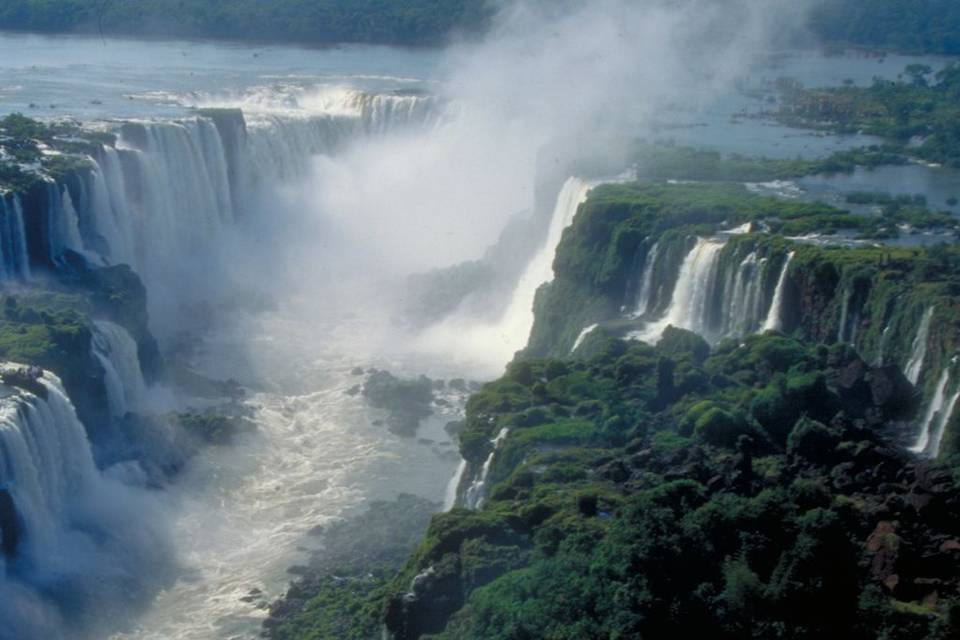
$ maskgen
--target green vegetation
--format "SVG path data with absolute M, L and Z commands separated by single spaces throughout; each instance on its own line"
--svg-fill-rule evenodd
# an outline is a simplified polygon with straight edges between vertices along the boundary
M 85 130 L 78 123 L 68 120 L 43 123 L 16 113 L 0 117 L 0 190 L 24 191 L 41 179 L 41 173 L 56 178 L 62 178 L 80 170 L 90 169 L 90 165 L 85 156 L 95 153 L 101 144 L 115 144 L 115 137 L 111 134 Z
M 851 173 L 859 166 L 871 168 L 883 165 L 905 164 L 907 158 L 897 146 L 874 146 L 838 152 L 827 157 L 813 160 L 795 159 L 789 160 L 749 157 L 736 154 L 724 155 L 719 152 L 680 147 L 639 144 L 633 154 L 643 176 L 650 179 L 661 180 L 673 179 L 680 180 L 713 181 L 763 182 L 786 179 L 815 174 Z
M 368 640 L 379 636 L 383 603 L 388 594 L 389 582 L 415 547 L 425 531 L 430 517 L 439 506 L 411 495 L 401 494 L 394 502 L 373 502 L 367 511 L 357 516 L 313 532 L 323 543 L 322 551 L 315 554 L 308 566 L 299 568 L 302 575 L 290 588 L 284 598 L 274 603 L 270 609 L 270 617 L 265 621 L 263 636 L 271 640 Z
M 105 33 L 294 41 L 308 43 L 367 42 L 414 45 L 440 44 L 456 34 L 483 34 L 498 3 L 484 0 L 116 0 L 107 3 L 97 0 L 7 0 L 0 4 L 0 28 L 52 32 L 97 32 L 101 23 Z M 914 52 L 960 54 L 960 9 L 953 0 L 818 0 L 808 20 L 808 29 L 824 43 L 835 45 L 856 45 Z
M 786 93 L 780 116 L 785 121 L 805 126 L 819 126 L 838 131 L 862 130 L 866 133 L 887 138 L 894 149 L 931 162 L 960 166 L 960 63 L 954 63 L 934 74 L 931 68 L 921 65 L 912 65 L 905 70 L 905 78 L 897 81 L 875 80 L 870 87 L 848 86 L 824 89 L 805 89 L 797 87 Z
M 8 0 L 0 4 L 0 28 L 7 29 L 60 32 L 66 31 L 97 32 L 100 24 L 106 34 L 163 35 L 260 40 L 277 40 L 321 44 L 341 42 L 366 42 L 413 45 L 440 44 L 456 32 L 474 32 L 484 29 L 491 15 L 485 0 L 148 0 L 103 2 L 99 0 Z
M 740 261 L 752 250 L 760 248 L 765 256 L 775 258 L 777 270 L 786 252 L 795 249 L 798 284 L 816 295 L 820 307 L 796 312 L 805 317 L 804 337 L 819 339 L 836 336 L 847 285 L 858 271 L 868 267 L 872 281 L 887 283 L 885 291 L 893 291 L 919 306 L 931 303 L 935 295 L 953 295 L 957 271 L 952 267 L 957 255 L 956 248 L 826 247 L 795 243 L 784 239 L 814 233 L 824 235 L 841 234 L 851 238 L 885 238 L 899 235 L 898 225 L 907 224 L 920 229 L 957 229 L 955 218 L 897 201 L 883 205 L 879 213 L 857 214 L 822 204 L 757 196 L 741 185 L 725 183 L 673 184 L 639 182 L 601 186 L 593 190 L 562 239 L 554 265 L 557 279 L 537 293 L 535 323 L 526 353 L 532 356 L 567 354 L 583 327 L 621 317 L 621 307 L 634 304 L 636 271 L 653 244 L 658 242 L 664 265 L 654 276 L 669 291 L 692 236 L 711 236 L 723 229 L 751 222 L 757 232 L 730 239 L 723 251 L 724 259 Z M 897 355 L 909 348 L 908 332 L 916 326 L 907 322 L 892 345 Z M 887 306 L 878 306 L 872 330 L 881 331 L 892 318 Z M 871 330 L 858 336 L 872 343 L 857 342 L 871 353 L 878 347 Z M 923 283 L 938 283 L 937 293 L 914 286 Z M 949 263 L 942 268 L 929 268 L 930 260 Z
M 464 442 L 488 442 L 504 426 L 511 432 L 493 460 L 488 500 L 480 512 L 457 510 L 435 517 L 422 544 L 393 583 L 385 621 L 396 638 L 473 639 L 679 637 L 762 638 L 950 638 L 958 631 L 952 605 L 960 595 L 960 581 L 939 537 L 960 525 L 952 506 L 958 498 L 945 469 L 927 468 L 932 484 L 904 465 L 904 454 L 885 443 L 885 432 L 910 405 L 909 384 L 892 369 L 870 369 L 851 348 L 815 346 L 773 335 L 720 344 L 711 354 L 702 341 L 677 329 L 670 340 L 656 348 L 599 337 L 595 356 L 585 360 L 530 360 L 515 362 L 502 379 L 488 385 L 469 402 Z M 475 462 L 488 453 L 489 444 L 476 450 L 463 448 L 468 461 Z M 903 500 L 911 491 L 924 495 L 920 512 Z M 889 392 L 864 396 L 862 385 L 881 385 Z
M 960 4 L 952 0 L 821 0 L 815 7 L 810 19 L 810 27 L 823 41 L 828 43 L 866 46 L 918 53 L 960 54 Z

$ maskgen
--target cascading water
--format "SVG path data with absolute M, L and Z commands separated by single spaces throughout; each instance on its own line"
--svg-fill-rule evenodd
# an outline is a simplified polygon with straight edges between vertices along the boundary
M 144 514 L 144 495 L 105 476 L 96 468 L 86 433 L 58 379 L 48 372 L 34 373 L 20 366 L 5 364 L 4 372 L 29 381 L 30 391 L 5 385 L 0 403 L 0 486 L 10 497 L 18 520 L 12 557 L 6 557 L 4 573 L 0 573 L 0 640 L 38 640 L 63 636 L 59 618 L 73 614 L 71 608 L 80 603 L 94 603 L 121 596 L 131 602 L 147 581 L 158 578 L 160 557 L 167 552 L 151 518 Z M 55 598 L 47 593 L 50 589 L 59 595 Z
M 26 235 L 24 226 L 22 206 L 19 197 L 14 194 L 0 194 L 0 280 L 4 280 L 18 278 L 22 279 L 29 278 L 30 271 Z
M 509 428 L 503 428 L 491 442 L 493 448 L 484 463 L 479 474 L 471 483 L 467 488 L 464 494 L 464 505 L 470 509 L 480 509 L 486 496 L 486 484 L 489 472 L 497 452 L 509 433 Z
M 960 389 L 948 397 L 947 392 L 952 379 L 948 368 L 941 375 L 934 393 L 920 426 L 917 438 L 910 448 L 912 452 L 932 458 L 937 457 L 945 430 L 950 421 L 957 402 L 960 397 Z
M 69 191 L 61 187 L 54 180 L 47 180 L 47 194 L 48 204 L 46 226 L 47 231 L 48 255 L 54 262 L 58 262 L 65 251 L 69 250 L 83 252 L 83 244 L 80 235 L 78 214 Z
M 725 312 L 725 320 L 722 335 L 745 335 L 755 330 L 760 317 L 763 312 L 764 293 L 762 288 L 764 270 L 768 261 L 765 257 L 761 258 L 754 250 L 746 256 L 737 268 L 735 276 L 728 275 L 724 291 L 731 291 L 729 302 L 723 305 Z
M 544 242 L 528 264 L 513 290 L 508 307 L 497 322 L 477 322 L 474 313 L 454 316 L 423 333 L 420 339 L 431 348 L 441 345 L 455 345 L 460 350 L 475 345 L 478 351 L 475 356 L 479 362 L 489 363 L 490 374 L 495 375 L 516 352 L 526 346 L 534 321 L 534 303 L 537 290 L 544 284 L 554 280 L 553 261 L 564 231 L 572 222 L 580 206 L 586 199 L 593 184 L 578 178 L 569 178 L 564 184 L 557 198 Z
M 707 317 L 711 295 L 716 286 L 718 259 L 725 244 L 722 240 L 698 237 L 694 246 L 687 255 L 681 266 L 668 311 L 661 319 L 646 326 L 639 337 L 644 340 L 657 341 L 667 326 L 672 326 L 689 330 L 704 335 L 707 329 Z
M 27 213 L 43 217 L 43 245 L 46 255 L 29 257 L 56 265 L 66 249 L 81 253 L 95 263 L 130 264 L 148 281 L 158 272 L 210 249 L 214 242 L 266 188 L 305 178 L 316 155 L 333 153 L 347 141 L 362 133 L 380 134 L 437 120 L 436 100 L 424 95 L 370 94 L 351 90 L 342 96 L 338 107 L 281 113 L 255 113 L 246 119 L 237 112 L 167 121 L 128 121 L 119 126 L 116 147 L 103 145 L 88 161 L 92 170 L 77 173 L 70 189 L 49 179 L 43 211 Z M 4 215 L 0 236 L 4 271 L 0 277 L 24 277 L 28 272 L 27 241 L 19 198 L 0 196 L 0 214 Z
M 883 366 L 886 353 L 887 344 L 892 333 L 892 325 L 887 324 L 882 332 L 877 351 L 877 354 L 875 360 L 875 366 Z
M 137 344 L 125 329 L 108 321 L 96 321 L 94 325 L 93 344 L 93 353 L 105 371 L 105 382 L 111 414 L 115 417 L 121 417 L 141 406 L 146 396 L 146 388 L 139 360 Z
M 589 334 L 593 332 L 599 325 L 597 324 L 592 324 L 581 331 L 574 343 L 574 344 L 571 350 L 571 353 L 575 352 L 581 345 Z
M 918 330 L 911 347 L 911 355 L 904 369 L 906 377 L 912 384 L 916 385 L 920 378 L 922 372 L 925 359 L 929 334 L 935 307 L 930 307 L 924 314 L 918 327 Z
M 784 324 L 784 291 L 786 284 L 789 267 L 794 256 L 794 252 L 789 252 L 782 268 L 781 273 L 776 286 L 773 298 L 767 318 L 763 325 L 763 331 L 778 331 L 782 329 Z
M 467 469 L 467 461 L 463 458 L 458 467 L 456 472 L 449 482 L 446 491 L 443 510 L 445 512 L 450 510 L 456 506 L 457 495 L 457 491 Z
M 653 286 L 653 276 L 659 253 L 660 244 L 657 242 L 649 250 L 644 260 L 642 282 L 634 314 L 639 317 L 645 315 L 648 311 L 650 306 Z
M 739 228 L 716 237 L 698 238 L 677 266 L 670 267 L 662 244 L 655 245 L 656 255 L 645 260 L 640 302 L 637 309 L 644 308 L 644 313 L 633 315 L 647 318 L 649 322 L 643 329 L 630 334 L 633 338 L 648 341 L 657 341 L 667 325 L 694 331 L 711 343 L 727 337 L 741 337 L 755 332 L 782 328 L 788 270 L 794 254 L 788 253 L 781 263 L 764 254 L 750 242 L 731 242 L 730 238 Z M 669 295 L 669 305 L 654 304 L 653 291 L 661 298 Z M 778 267 L 776 286 L 772 285 L 774 264 Z
M 544 244 L 534 256 L 521 277 L 514 291 L 511 302 L 500 324 L 500 329 L 505 338 L 509 339 L 515 351 L 523 347 L 528 339 L 534 320 L 534 303 L 536 292 L 540 286 L 554 280 L 553 260 L 565 229 L 572 223 L 580 205 L 585 201 L 593 184 L 575 177 L 566 181 L 558 197 Z

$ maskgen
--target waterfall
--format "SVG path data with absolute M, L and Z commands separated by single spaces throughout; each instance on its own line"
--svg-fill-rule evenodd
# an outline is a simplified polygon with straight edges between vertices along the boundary
M 467 468 L 467 463 L 464 458 L 460 463 L 455 474 L 451 479 L 447 486 L 445 496 L 443 511 L 446 512 L 454 508 L 456 502 L 458 489 Z
M 39 565 L 68 561 L 68 549 L 58 547 L 57 541 L 68 525 L 69 512 L 77 495 L 92 488 L 99 477 L 84 429 L 58 379 L 50 373 L 44 373 L 37 381 L 44 391 L 45 398 L 25 391 L 13 390 L 0 401 L 0 485 L 10 493 L 22 524 L 22 539 L 17 552 Z
M 741 336 L 753 332 L 761 321 L 765 300 L 763 288 L 764 272 L 768 259 L 759 257 L 754 250 L 746 256 L 737 267 L 735 275 L 728 274 L 724 291 L 728 293 L 728 300 L 722 305 L 725 313 L 722 335 L 732 335 Z
M 382 134 L 399 128 L 436 121 L 435 99 L 418 95 L 374 95 L 350 91 L 339 98 L 340 106 L 329 112 L 310 110 L 286 115 L 256 114 L 248 123 L 240 113 L 223 112 L 172 121 L 128 121 L 118 125 L 116 147 L 104 146 L 87 158 L 91 170 L 74 173 L 68 187 L 49 178 L 40 211 L 22 211 L 18 197 L 0 194 L 0 278 L 25 277 L 29 271 L 24 216 L 42 218 L 42 238 L 28 246 L 42 247 L 46 255 L 28 257 L 34 260 L 59 265 L 65 250 L 79 252 L 95 263 L 130 264 L 146 281 L 195 256 L 203 255 L 234 221 L 258 200 L 265 188 L 305 178 L 316 155 L 335 153 L 347 141 L 363 133 Z
M 935 307 L 931 306 L 924 314 L 918 327 L 918 331 L 913 341 L 911 349 L 911 354 L 905 368 L 905 374 L 907 378 L 912 384 L 916 385 L 920 378 L 926 354 L 928 338 Z
M 581 331 L 576 339 L 572 348 L 571 353 L 575 352 L 580 346 L 588 335 L 596 329 L 600 325 L 596 324 L 592 324 Z
M 577 178 L 569 178 L 565 183 L 558 197 L 544 243 L 528 265 L 514 290 L 510 304 L 497 328 L 498 332 L 509 345 L 513 352 L 522 348 L 528 340 L 534 321 L 534 312 L 533 307 L 536 293 L 539 287 L 552 281 L 554 277 L 553 260 L 564 231 L 572 222 L 580 206 L 586 199 L 593 184 Z
M 486 496 L 486 482 L 496 453 L 509 433 L 509 429 L 503 428 L 496 437 L 491 442 L 493 448 L 484 463 L 481 469 L 481 473 L 474 480 L 466 490 L 464 500 L 465 506 L 470 509 L 480 509 Z
M 104 369 L 105 375 L 105 382 L 111 414 L 115 417 L 121 417 L 141 406 L 146 396 L 146 388 L 139 361 L 137 344 L 125 329 L 113 323 L 103 320 L 94 322 L 93 345 L 93 353 Z
M 794 252 L 789 252 L 782 268 L 781 273 L 776 286 L 772 303 L 766 320 L 763 325 L 763 331 L 779 331 L 783 328 L 784 304 L 783 295 L 789 267 L 794 256 Z
M 165 521 L 152 512 L 158 505 L 147 492 L 132 488 L 97 469 L 86 433 L 58 378 L 50 373 L 5 362 L 0 372 L 5 382 L 0 393 L 0 494 L 6 494 L 15 514 L 15 531 L 3 533 L 7 541 L 6 558 L 0 549 L 0 639 L 41 640 L 68 637 L 105 637 L 82 628 L 82 621 L 71 618 L 78 610 L 94 605 L 114 612 L 118 603 L 129 604 L 151 593 L 168 570 L 171 554 L 164 532 Z M 65 618 L 70 632 L 58 627 Z
M 69 191 L 64 187 L 60 187 L 53 179 L 46 181 L 47 199 L 47 218 L 45 226 L 47 233 L 46 241 L 48 255 L 53 262 L 57 263 L 65 251 L 70 250 L 83 253 L 83 243 L 80 236 L 78 214 Z
M 355 91 L 351 99 L 352 105 L 360 110 L 360 117 L 366 132 L 380 134 L 389 132 L 401 127 L 416 125 L 428 125 L 434 123 L 438 112 L 434 98 L 417 94 L 373 94 Z
M 642 282 L 634 314 L 638 317 L 645 315 L 650 309 L 650 305 L 653 286 L 653 275 L 659 252 L 660 245 L 658 241 L 651 248 L 646 255 L 643 267 L 642 276 Z
M 725 241 L 711 238 L 698 237 L 694 246 L 687 254 L 681 266 L 667 313 L 658 321 L 651 323 L 635 336 L 641 339 L 654 342 L 658 340 L 666 327 L 671 325 L 705 335 L 709 327 L 710 304 L 717 286 L 718 264 L 720 254 L 725 245 Z
M 882 332 L 878 347 L 877 355 L 875 361 L 875 366 L 883 366 L 886 348 L 890 336 L 892 332 L 892 325 L 887 324 Z
M 935 458 L 938 454 L 943 435 L 950 420 L 957 401 L 960 396 L 960 391 L 955 392 L 948 400 L 946 393 L 950 384 L 950 376 L 949 369 L 945 369 L 938 382 L 936 389 L 921 423 L 915 443 L 909 448 L 912 452 Z
M 338 115 L 320 115 L 293 117 L 287 116 L 264 115 L 251 118 L 248 124 L 248 135 L 241 168 L 248 193 L 256 192 L 261 186 L 274 183 L 287 183 L 308 176 L 313 156 L 335 152 L 344 142 L 360 131 L 361 122 L 356 118 Z
M 26 235 L 24 224 L 22 207 L 19 197 L 15 194 L 7 195 L 0 193 L 0 280 L 29 278 L 30 271 Z

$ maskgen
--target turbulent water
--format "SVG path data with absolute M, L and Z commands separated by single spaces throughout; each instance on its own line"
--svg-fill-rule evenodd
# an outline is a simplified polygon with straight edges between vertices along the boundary
M 204 449 L 163 494 L 145 496 L 120 469 L 97 471 L 81 426 L 55 378 L 44 378 L 47 400 L 16 393 L 0 400 L 4 463 L 1 487 L 17 478 L 17 505 L 32 505 L 24 526 L 33 549 L 21 565 L 6 567 L 0 603 L 38 611 L 31 631 L 54 633 L 41 621 L 49 612 L 35 602 L 25 603 L 20 584 L 42 585 L 48 572 L 126 571 L 131 557 L 141 575 L 172 573 L 150 607 L 133 606 L 126 594 L 100 593 L 80 576 L 72 583 L 83 597 L 123 603 L 142 615 L 111 637 L 126 640 L 202 640 L 256 637 L 268 601 L 284 592 L 290 566 L 302 561 L 314 543 L 309 531 L 363 508 L 368 501 L 410 491 L 450 508 L 465 468 L 443 426 L 460 415 L 457 403 L 436 405 L 414 440 L 392 435 L 352 389 L 362 381 L 353 368 L 382 368 L 401 375 L 480 378 L 494 376 L 530 336 L 536 290 L 552 279 L 555 250 L 593 183 L 570 177 L 556 195 L 538 247 L 492 321 L 459 313 L 420 336 L 399 336 L 389 313 L 403 293 L 397 267 L 384 256 L 389 250 L 413 255 L 417 267 L 478 257 L 510 213 L 533 208 L 534 157 L 502 152 L 511 130 L 492 140 L 449 124 L 478 105 L 451 105 L 436 97 L 444 81 L 436 52 L 353 46 L 319 51 L 298 48 L 0 35 L 0 112 L 19 111 L 38 117 L 74 116 L 119 138 L 91 156 L 91 172 L 67 186 L 50 183 L 34 202 L 0 193 L 0 281 L 30 281 L 30 260 L 57 267 L 73 251 L 98 264 L 132 264 L 147 283 L 153 328 L 165 342 L 186 331 L 200 344 L 191 364 L 213 377 L 236 378 L 252 392 L 244 402 L 258 428 L 231 447 Z M 712 339 L 776 326 L 789 259 L 747 253 L 722 261 L 727 238 L 692 239 L 673 288 L 661 292 L 645 277 L 636 310 L 660 330 L 669 323 L 699 331 Z M 751 120 L 731 128 L 729 119 L 746 100 L 738 94 L 720 98 L 696 133 L 706 145 L 736 151 L 741 139 L 768 155 L 814 155 L 863 140 L 793 135 Z M 92 353 L 104 370 L 111 413 L 119 417 L 149 401 L 131 337 L 115 324 L 97 322 Z M 957 403 L 944 384 L 943 398 L 925 425 L 923 451 L 938 445 L 937 417 Z M 466 490 L 465 504 L 481 505 L 489 465 L 506 433 L 500 433 L 490 459 Z M 471 185 L 474 170 L 492 165 L 513 181 Z M 682 110 L 667 115 L 682 133 L 697 126 L 701 113 Z M 150 518 L 125 522 L 117 514 L 160 514 L 173 530 L 167 538 Z M 24 219 L 41 220 L 40 243 L 28 248 Z M 158 555 L 143 550 L 170 540 L 176 559 Z M 668 252 L 653 246 L 647 258 L 651 275 Z M 193 110 L 211 107 L 241 109 L 243 118 Z M 89 540 L 89 515 L 99 517 L 104 536 Z M 857 77 L 880 71 L 864 60 L 852 60 Z M 463 208 L 470 224 L 442 225 Z M 77 550 L 69 559 L 40 551 L 51 548 Z M 365 242 L 351 254 L 341 248 L 358 238 Z M 109 575 L 103 584 L 129 585 Z M 65 503 L 80 505 L 67 518 Z M 790 74 L 771 65 L 764 73 Z M 132 580 L 131 596 L 145 586 Z
M 147 396 L 147 386 L 144 379 L 138 354 L 137 344 L 125 329 L 111 322 L 102 320 L 94 322 L 95 328 L 93 341 L 94 347 L 94 355 L 104 369 L 110 413 L 115 417 L 122 417 L 129 411 L 135 411 L 141 408 Z
M 0 636 L 5 640 L 45 640 L 61 634 L 57 605 L 78 606 L 86 613 L 71 625 L 95 636 L 106 620 L 96 608 L 102 603 L 118 619 L 129 618 L 138 600 L 151 592 L 147 585 L 167 573 L 169 557 L 163 526 L 148 506 L 154 498 L 97 470 L 85 431 L 58 379 L 46 372 L 37 380 L 34 392 L 3 387 L 0 410 L 0 486 L 10 493 L 18 515 L 16 560 L 8 563 L 0 557 L 0 616 L 5 621 Z M 40 598 L 36 587 L 51 589 L 54 600 Z

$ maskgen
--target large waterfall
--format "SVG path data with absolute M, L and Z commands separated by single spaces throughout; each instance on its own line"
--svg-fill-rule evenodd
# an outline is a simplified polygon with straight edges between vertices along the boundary
M 787 304 L 786 292 L 790 265 L 794 254 L 770 254 L 756 247 L 750 242 L 732 242 L 731 237 L 741 233 L 739 228 L 716 237 L 674 238 L 669 240 L 672 245 L 683 244 L 685 252 L 679 264 L 672 262 L 671 254 L 676 254 L 676 249 L 665 248 L 663 239 L 652 247 L 644 261 L 639 298 L 634 315 L 647 321 L 644 328 L 631 334 L 635 338 L 655 343 L 668 325 L 696 332 L 712 343 L 724 338 L 743 336 L 760 331 L 783 329 L 786 320 Z
M 778 331 L 783 328 L 784 320 L 784 291 L 786 284 L 789 267 L 795 253 L 791 251 L 784 262 L 767 318 L 763 326 L 763 331 Z
M 137 344 L 125 329 L 111 322 L 102 320 L 94 322 L 93 345 L 93 353 L 103 367 L 105 374 L 104 378 L 111 414 L 115 417 L 123 417 L 127 412 L 135 410 L 141 406 L 146 396 L 146 388 L 139 360 Z
M 6 194 L 0 193 L 0 280 L 29 277 L 30 273 L 26 234 L 23 218 L 23 213 L 20 198 L 15 194 Z
M 960 389 L 947 396 L 951 385 L 951 376 L 948 368 L 942 373 L 919 428 L 917 437 L 910 450 L 916 453 L 932 458 L 937 458 L 945 430 L 951 419 L 958 400 L 960 396 Z
M 144 512 L 146 496 L 105 476 L 96 468 L 86 433 L 57 377 L 6 364 L 3 375 L 15 377 L 26 389 L 3 385 L 0 401 L 0 492 L 9 496 L 15 515 L 14 522 L 0 522 L 7 552 L 0 560 L 0 640 L 38 640 L 64 636 L 59 622 L 90 606 L 108 606 L 111 599 L 134 600 L 147 582 L 158 578 L 159 558 L 167 552 L 152 517 Z
M 367 94 L 352 91 L 328 112 L 258 113 L 245 116 L 237 110 L 201 111 L 197 116 L 165 121 L 127 121 L 115 126 L 116 145 L 103 145 L 87 159 L 88 169 L 79 169 L 61 183 L 47 178 L 44 194 L 24 200 L 14 195 L 0 196 L 0 249 L 3 263 L 2 278 L 28 276 L 31 264 L 58 267 L 65 251 L 79 252 L 95 263 L 130 264 L 147 280 L 208 251 L 238 217 L 249 213 L 267 189 L 305 177 L 315 156 L 336 152 L 344 142 L 360 134 L 382 134 L 404 127 L 436 121 L 436 102 L 422 95 Z M 24 225 L 24 218 L 43 221 L 38 225 Z
M 534 322 L 534 303 L 537 290 L 541 286 L 552 281 L 554 277 L 553 261 L 564 231 L 572 223 L 580 205 L 585 201 L 593 184 L 573 176 L 565 182 L 557 199 L 546 237 L 544 243 L 528 264 L 516 286 L 509 306 L 502 319 L 499 329 L 505 340 L 509 340 L 513 352 L 525 346 Z

